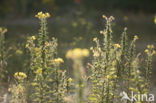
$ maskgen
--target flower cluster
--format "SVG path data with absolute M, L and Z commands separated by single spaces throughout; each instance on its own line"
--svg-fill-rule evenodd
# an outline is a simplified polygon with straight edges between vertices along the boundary
M 154 55 L 156 54 L 156 50 L 155 52 L 154 47 L 155 49 L 154 45 L 147 45 L 147 49 L 145 49 L 145 53 L 149 54 Z
M 40 19 L 43 19 L 51 17 L 50 16 L 50 14 L 48 13 L 39 12 L 37 15 L 34 16 Z
M 22 80 L 28 77 L 27 76 L 25 73 L 21 72 L 16 72 L 14 75 L 15 78 L 19 80 Z

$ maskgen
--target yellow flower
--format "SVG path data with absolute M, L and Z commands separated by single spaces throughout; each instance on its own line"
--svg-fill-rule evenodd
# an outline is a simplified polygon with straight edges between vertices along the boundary
M 149 50 L 147 49 L 146 48 L 145 53 L 149 53 Z
M 16 72 L 14 75 L 15 78 L 21 80 L 27 78 L 27 75 L 25 73 L 21 72 Z
M 104 33 L 101 29 L 100 34 L 104 34 Z
M 90 47 L 90 50 L 93 50 L 93 47 Z
M 88 57 L 89 56 L 89 52 L 88 49 L 84 49 L 76 48 L 73 50 L 69 50 L 66 55 L 67 58 L 76 59 L 78 59 L 84 57 Z
M 114 20 L 116 19 L 112 16 L 110 16 L 111 21 L 112 20 Z
M 49 43 L 47 42 L 44 44 L 47 46 L 49 46 Z
M 72 56 L 72 50 L 69 50 L 66 54 L 66 58 L 71 58 Z
M 52 37 L 52 40 L 55 40 L 55 37 Z
M 109 79 L 112 77 L 109 75 L 107 75 L 106 78 Z
M 134 40 L 138 40 L 139 39 L 137 35 L 135 35 L 134 38 Z
M 34 36 L 30 37 L 33 39 L 31 40 L 36 40 L 36 37 Z
M 69 77 L 68 82 L 72 82 L 72 78 L 70 78 Z
M 26 48 L 30 47 L 29 46 L 28 42 L 26 45 Z
M 96 42 L 97 40 L 96 36 L 94 39 L 93 37 L 93 41 Z
M 55 62 L 59 64 L 64 63 L 64 60 L 62 58 L 58 58 L 54 60 Z
M 106 19 L 108 18 L 104 15 L 101 16 L 105 19 Z
M 8 92 L 11 92 L 12 90 L 12 88 L 8 88 Z
M 46 17 L 49 18 L 50 16 L 50 14 L 49 13 L 45 13 Z
M 99 46 L 98 50 L 101 52 L 101 48 Z
M 151 47 L 151 45 L 147 45 L 147 48 L 150 49 Z
M 154 18 L 154 22 L 156 25 L 156 15 Z
M 117 48 L 118 48 L 122 47 L 118 44 L 115 44 L 113 45 Z
M 156 53 L 155 49 L 154 51 L 153 49 L 152 55 L 155 55 Z
M 42 72 L 42 68 L 40 68 L 36 70 L 35 73 L 37 74 L 41 74 Z
M 155 48 L 154 45 L 151 45 L 151 48 L 154 49 Z

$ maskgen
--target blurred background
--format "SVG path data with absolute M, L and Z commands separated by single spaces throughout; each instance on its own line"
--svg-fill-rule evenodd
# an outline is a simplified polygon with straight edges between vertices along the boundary
M 59 57 L 63 57 L 65 60 L 65 54 L 67 50 L 77 47 L 82 48 L 89 48 L 93 45 L 92 38 L 97 36 L 101 38 L 99 31 L 104 29 L 105 24 L 105 20 L 101 19 L 103 14 L 109 17 L 111 15 L 115 17 L 115 21 L 113 23 L 113 38 L 115 42 L 120 42 L 120 36 L 125 26 L 128 28 L 128 35 L 131 40 L 134 35 L 138 35 L 139 39 L 137 43 L 137 52 L 141 52 L 145 57 L 144 52 L 146 45 L 151 44 L 156 44 L 156 25 L 154 21 L 156 10 L 156 0 L 0 0 L 0 26 L 8 28 L 8 32 L 6 35 L 6 41 L 7 49 L 11 55 L 8 55 L 9 59 L 8 60 L 8 70 L 12 74 L 18 71 L 28 71 L 28 66 L 27 61 L 29 60 L 29 56 L 27 54 L 28 51 L 25 49 L 25 45 L 27 37 L 32 35 L 36 35 L 40 26 L 38 19 L 34 17 L 37 13 L 41 11 L 50 13 L 52 17 L 48 21 L 48 27 L 49 37 L 56 37 L 58 40 L 58 52 Z M 156 56 L 153 60 L 153 74 L 152 78 L 155 78 L 156 68 Z M 70 67 L 71 61 L 66 61 L 65 65 L 61 68 L 67 69 L 71 68 Z M 87 62 L 91 62 L 91 57 L 85 61 Z M 156 79 L 152 79 L 154 84 L 156 84 Z

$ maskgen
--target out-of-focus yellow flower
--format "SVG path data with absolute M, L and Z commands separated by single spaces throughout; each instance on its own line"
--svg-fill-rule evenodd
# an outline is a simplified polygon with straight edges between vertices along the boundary
M 118 44 L 114 44 L 114 47 L 118 48 L 122 47 Z
M 45 15 L 48 19 L 50 16 L 50 14 L 49 13 L 45 13 Z
M 110 16 L 111 21 L 112 20 L 114 20 L 116 19 L 112 16 Z
M 12 90 L 12 88 L 8 88 L 8 92 L 11 92 Z
M 55 40 L 55 37 L 52 37 L 52 40 Z
M 36 40 L 36 37 L 34 36 L 30 37 L 33 39 L 31 40 Z
M 104 15 L 101 16 L 105 19 L 106 19 L 108 18 Z
M 146 48 L 145 53 L 149 53 L 149 50 L 147 49 Z
M 40 68 L 36 70 L 35 73 L 37 74 L 41 74 L 42 72 L 42 68 Z
M 97 37 L 93 38 L 93 41 L 96 42 L 97 41 Z
M 88 57 L 89 56 L 89 52 L 88 49 L 84 49 L 76 48 L 72 50 L 69 50 L 66 55 L 66 58 L 77 59 L 84 57 Z
M 155 55 L 156 53 L 155 49 L 154 51 L 153 49 L 152 55 Z
M 150 49 L 151 47 L 151 45 L 147 45 L 147 48 Z
M 137 35 L 135 35 L 134 38 L 134 40 L 138 40 L 139 39 Z
M 21 72 L 16 72 L 14 75 L 15 78 L 21 80 L 27 78 L 27 75 L 25 73 Z
M 101 29 L 100 34 L 104 34 L 104 30 L 103 32 Z
M 26 45 L 26 48 L 30 47 L 29 46 L 28 42 Z
M 70 78 L 69 77 L 68 82 L 72 82 L 72 78 Z
M 64 60 L 62 58 L 58 58 L 53 60 L 55 61 L 55 62 L 59 64 L 64 63 Z
M 151 48 L 154 49 L 155 48 L 154 45 L 151 45 Z
M 93 47 L 90 47 L 90 50 L 93 50 Z
M 106 78 L 109 79 L 112 77 L 109 75 L 107 75 Z
M 50 16 L 50 14 L 48 13 L 39 12 L 37 15 L 34 16 L 40 19 L 43 19 L 51 17 Z
M 156 25 L 156 15 L 154 18 L 154 22 Z

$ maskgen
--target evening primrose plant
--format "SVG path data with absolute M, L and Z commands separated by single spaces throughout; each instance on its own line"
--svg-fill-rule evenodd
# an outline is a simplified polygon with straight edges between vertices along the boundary
M 136 42 L 139 38 L 136 34 L 131 42 L 128 41 L 127 33 L 126 35 L 127 28 L 124 29 L 124 31 L 121 36 L 121 42 L 119 43 L 114 43 L 112 39 L 113 38 L 112 33 L 112 21 L 115 19 L 112 16 L 108 18 L 105 16 L 102 17 L 106 20 L 106 26 L 104 30 L 100 31 L 100 34 L 104 35 L 103 36 L 103 41 L 101 41 L 97 38 L 96 37 L 92 40 L 96 43 L 96 46 L 89 49 L 93 52 L 93 57 L 92 64 L 89 64 L 90 69 L 91 67 L 91 72 L 90 76 L 92 84 L 91 87 L 92 88 L 89 96 L 88 99 L 91 103 L 109 103 L 122 102 L 120 95 L 119 97 L 119 92 L 123 91 L 127 93 L 130 98 L 131 98 L 131 92 L 137 93 L 140 94 L 146 94 L 150 92 L 149 88 L 150 88 L 149 80 L 150 81 L 151 72 L 152 66 L 151 68 L 152 56 L 155 54 L 154 45 L 148 45 L 146 50 L 145 51 L 146 55 L 147 53 L 147 58 L 143 61 L 141 57 L 140 59 L 141 54 L 136 54 Z M 140 102 L 141 103 L 145 103 L 145 98 L 144 100 Z M 147 64 L 143 67 L 142 64 Z M 129 102 L 131 101 L 126 101 Z
M 25 83 L 26 85 L 25 81 L 26 83 L 25 78 L 26 80 L 27 76 L 25 73 L 21 72 L 16 72 L 14 75 L 14 79 L 15 77 L 16 84 L 12 85 L 11 86 L 8 90 L 11 94 L 11 98 L 10 103 L 27 103 L 27 99 L 26 101 L 27 98 L 26 93 L 26 87 Z
M 44 13 L 40 12 L 34 17 L 37 17 L 40 21 L 41 26 L 39 31 L 38 35 L 29 37 L 27 41 L 26 48 L 28 48 L 30 53 L 31 58 L 30 59 L 30 67 L 31 71 L 32 71 L 30 75 L 33 79 L 32 83 L 31 83 L 33 88 L 34 88 L 32 93 L 33 97 L 32 100 L 33 102 L 42 103 L 62 103 L 64 96 L 66 93 L 66 72 L 61 70 L 60 67 L 61 64 L 65 62 L 64 61 L 62 58 L 57 58 L 57 54 L 56 50 L 57 46 L 57 41 L 53 36 L 51 40 L 48 39 L 47 33 L 47 18 L 51 17 L 49 13 Z

